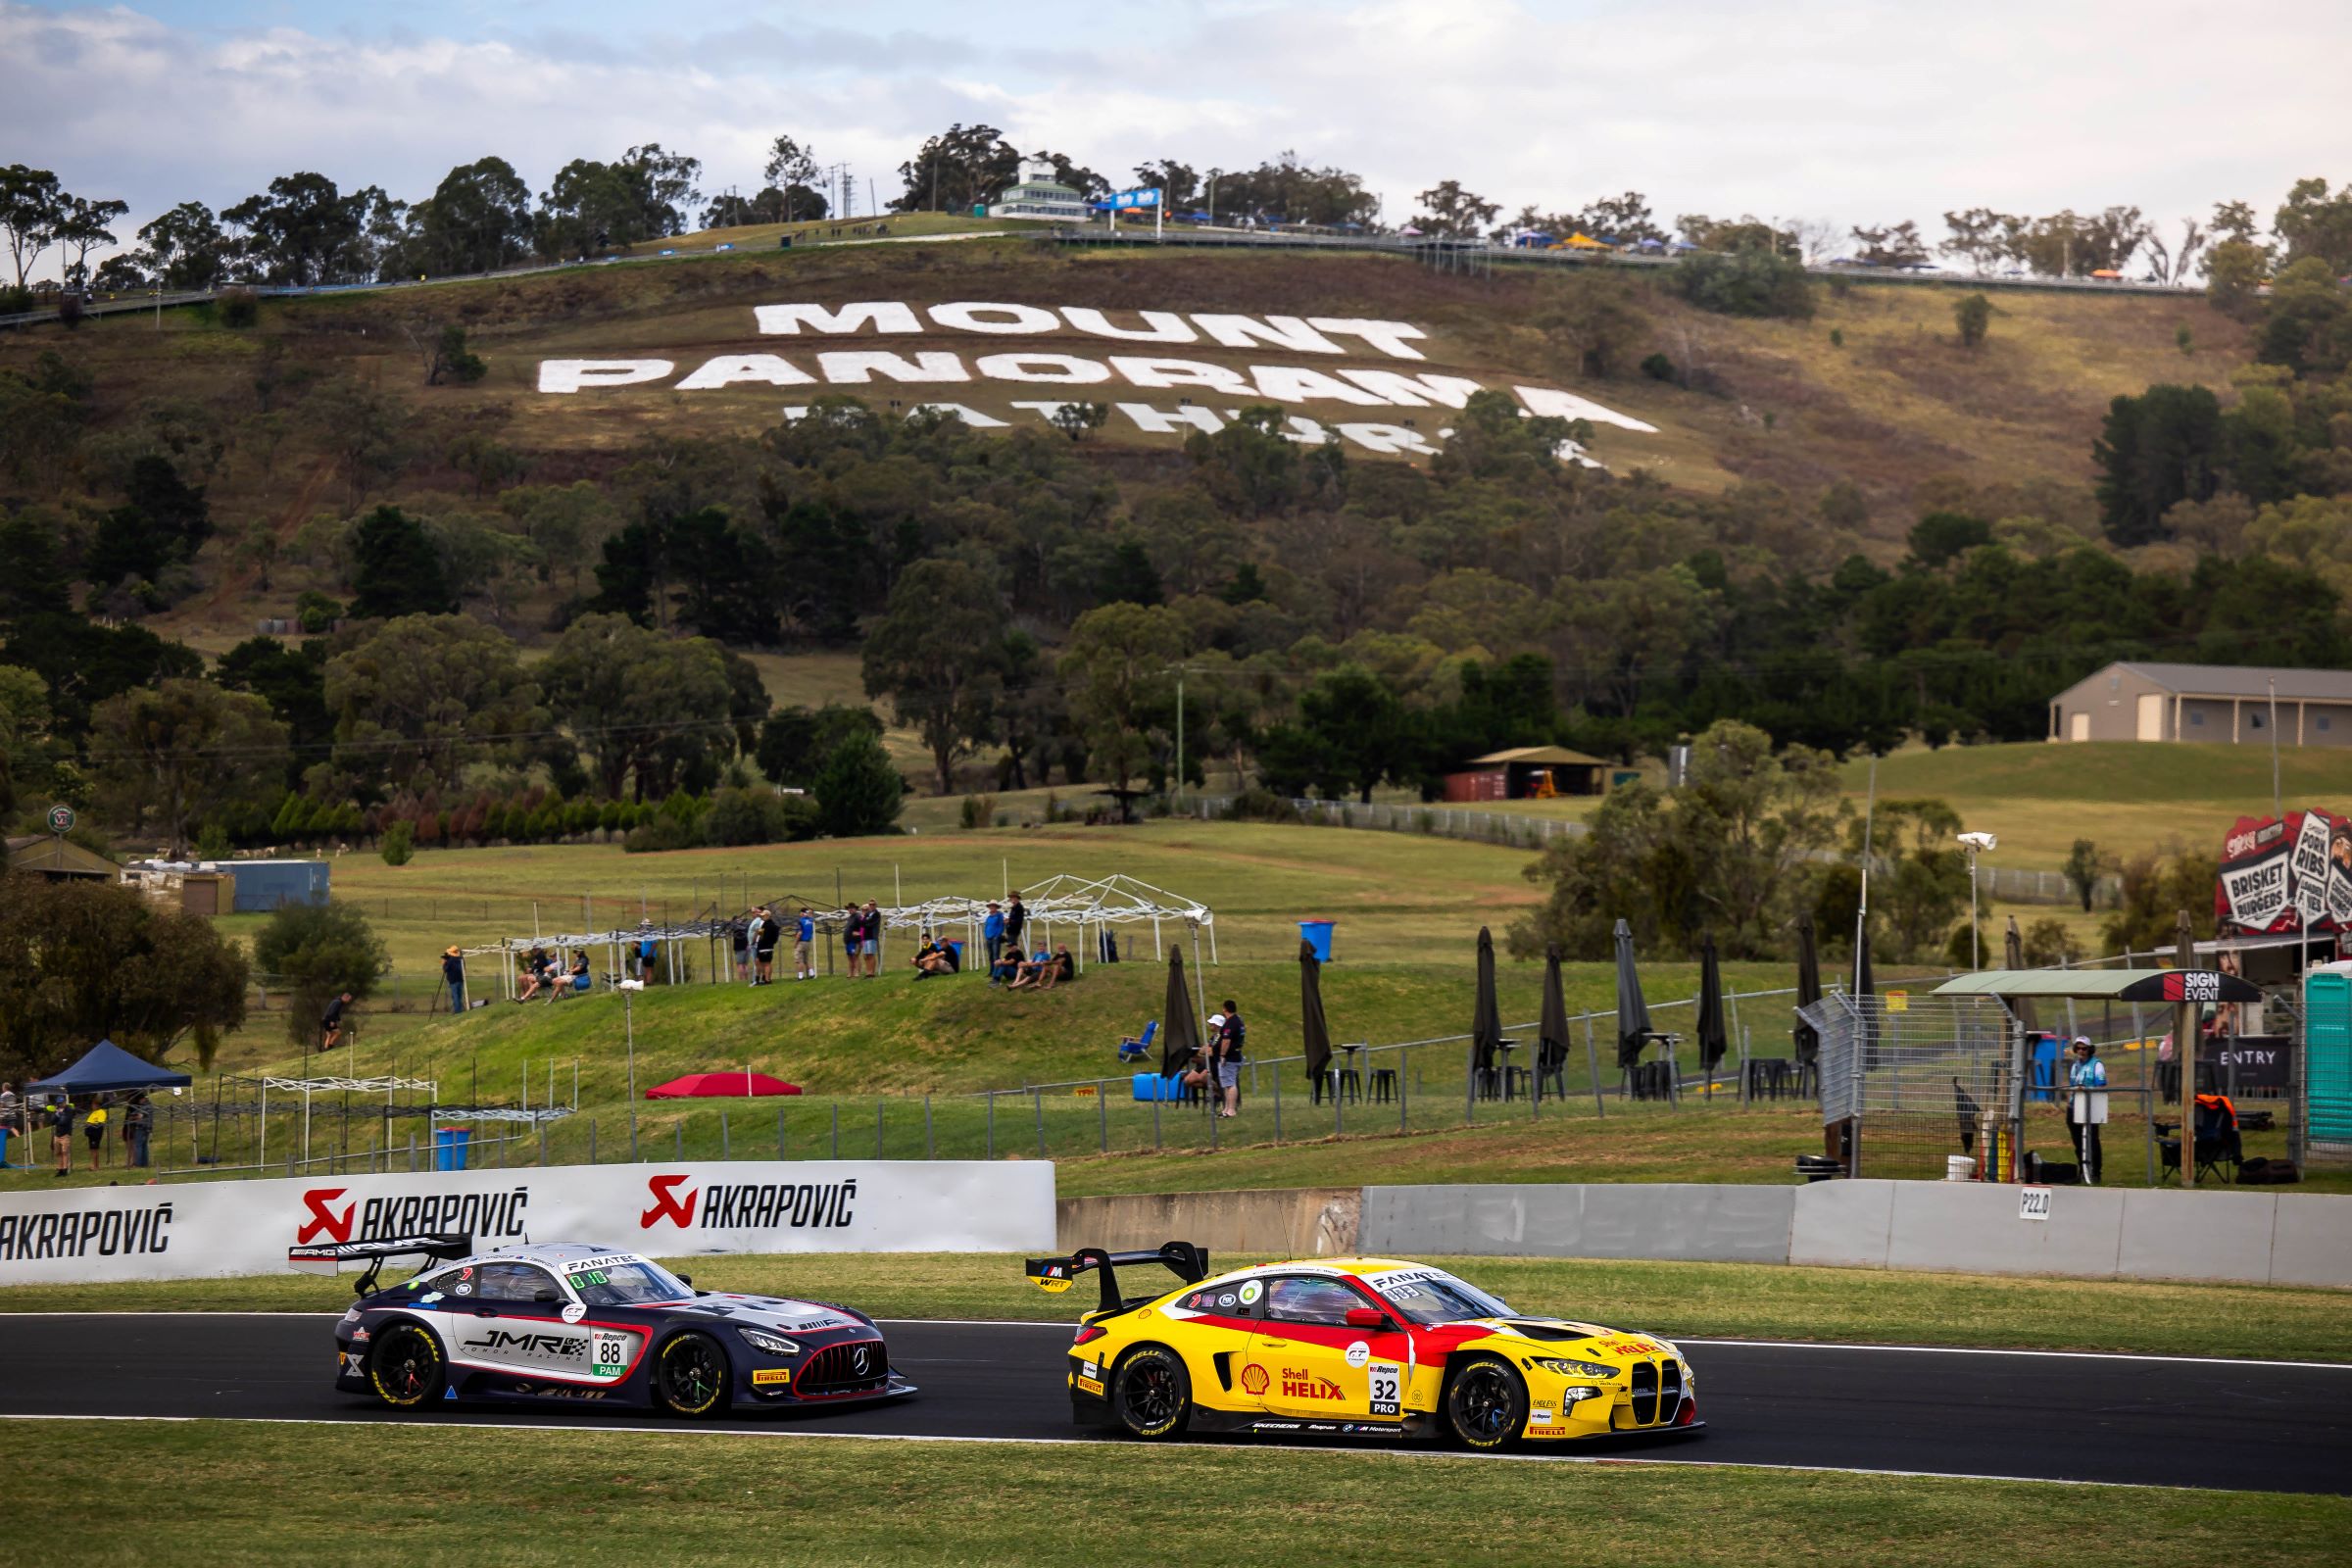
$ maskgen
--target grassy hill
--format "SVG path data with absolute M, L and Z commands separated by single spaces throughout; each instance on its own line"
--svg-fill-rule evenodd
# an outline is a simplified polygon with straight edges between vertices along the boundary
M 207 555 L 208 589 L 158 620 L 159 628 L 215 648 L 243 634 L 254 614 L 284 613 L 308 570 L 283 562 L 266 592 L 253 562 L 228 559 L 248 520 L 270 521 L 283 544 L 314 516 L 357 500 L 304 399 L 321 382 L 352 377 L 396 400 L 417 453 L 390 492 L 463 498 L 473 486 L 440 456 L 455 436 L 483 430 L 519 452 L 535 484 L 603 474 L 625 445 L 651 437 L 758 433 L 810 391 L 751 384 L 692 393 L 656 383 L 558 397 L 535 390 L 543 359 L 660 357 L 686 370 L 713 354 L 844 347 L 759 335 L 753 306 L 792 301 L 955 300 L 1407 320 L 1425 329 L 1426 364 L 1397 363 L 1360 346 L 1348 364 L 1564 388 L 1658 427 L 1653 435 L 1600 425 L 1592 450 L 1619 472 L 1642 468 L 1695 492 L 1765 479 L 1805 497 L 1843 477 L 1864 487 L 1881 537 L 1900 534 L 1927 480 L 1955 476 L 1974 484 L 2085 481 L 2092 436 L 2110 398 L 2162 379 L 2221 387 L 2244 358 L 2243 330 L 2194 299 L 2003 293 L 1988 343 L 1970 353 L 1952 339 L 1952 289 L 1886 286 L 1826 290 L 1812 321 L 1756 321 L 1695 314 L 1645 278 L 1502 271 L 1486 279 L 1435 274 L 1391 256 L 1072 251 L 994 236 L 760 250 L 773 236 L 743 230 L 735 252 L 404 291 L 264 303 L 257 326 L 231 330 L 208 311 L 91 318 L 74 331 L 49 325 L 0 337 L 0 367 L 23 368 L 52 350 L 95 378 L 94 430 L 103 438 L 175 410 L 199 412 L 230 449 L 209 491 L 221 533 Z M 1066 332 L 1033 338 L 929 331 L 858 345 L 907 352 L 1172 353 L 1232 367 L 1302 358 L 1285 351 L 1122 344 Z M 1603 294 L 1635 318 L 1619 375 L 1588 379 L 1571 318 Z M 949 396 L 995 417 L 1033 421 L 1013 401 L 1059 395 L 1054 387 L 977 380 L 957 386 L 867 386 L 878 403 Z M 420 346 L 454 321 L 489 368 L 474 385 L 426 386 Z M 1113 475 L 1168 462 L 1178 438 L 1147 435 L 1119 416 L 1091 447 Z M 1366 409 L 1307 401 L 1305 416 L 1443 425 L 1444 410 Z M 1711 376 L 1721 395 L 1686 390 L 1630 368 L 1653 350 Z M 1176 404 L 1180 396 L 1111 385 L 1085 394 Z M 689 250 L 734 237 L 714 234 L 677 242 Z M 2183 356 L 2175 335 L 2185 326 L 2196 352 Z

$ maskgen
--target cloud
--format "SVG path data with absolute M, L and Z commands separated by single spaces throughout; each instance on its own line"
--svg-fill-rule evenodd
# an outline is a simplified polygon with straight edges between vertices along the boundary
M 1919 221 L 1935 234 L 1942 210 L 1983 204 L 2024 213 L 2133 203 L 2163 220 L 2240 196 L 2267 210 L 2298 175 L 2352 176 L 2352 133 L 2327 71 L 2280 69 L 2282 48 L 2306 62 L 2352 58 L 2352 9 L 2334 0 L 2278 0 L 2255 29 L 2181 0 L 1983 0 L 1962 12 L 1863 0 L 1507 3 L 1426 0 L 1055 8 L 1007 18 L 1005 8 L 922 7 L 919 24 L 865 30 L 857 12 L 678 1 L 657 12 L 596 6 L 527 10 L 547 29 L 464 31 L 467 11 L 386 27 L 361 10 L 332 24 L 183 27 L 130 9 L 46 9 L 0 0 L 0 58 L 11 62 L 0 125 L 9 157 L 56 169 L 70 189 L 129 200 L 134 223 L 184 198 L 223 207 L 297 168 L 416 198 L 454 166 L 496 152 L 540 189 L 563 163 L 654 139 L 706 160 L 705 190 L 755 186 L 769 137 L 790 130 L 890 198 L 899 163 L 950 121 L 987 120 L 1026 150 L 1050 146 L 1116 177 L 1145 160 L 1172 155 L 1200 168 L 1249 166 L 1283 149 L 1360 172 L 1400 220 L 1418 190 L 1452 176 L 1504 205 L 1560 208 L 1628 188 L 1648 192 L 1656 211 Z

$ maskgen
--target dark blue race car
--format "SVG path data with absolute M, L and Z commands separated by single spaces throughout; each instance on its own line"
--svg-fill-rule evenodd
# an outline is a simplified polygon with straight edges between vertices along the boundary
M 475 1254 L 469 1238 L 441 1236 L 292 1248 L 288 1261 L 302 1267 L 366 1258 L 371 1264 L 354 1287 L 362 1298 L 337 1326 L 337 1388 L 406 1411 L 454 1400 L 602 1403 L 662 1410 L 682 1417 L 710 1417 L 734 1409 L 805 1408 L 894 1398 L 916 1391 L 891 1368 L 886 1342 L 872 1319 L 846 1307 L 795 1299 L 696 1291 L 690 1281 L 638 1254 L 584 1245 L 530 1245 Z M 422 1255 L 429 1265 L 407 1283 L 378 1290 L 376 1277 L 387 1257 Z

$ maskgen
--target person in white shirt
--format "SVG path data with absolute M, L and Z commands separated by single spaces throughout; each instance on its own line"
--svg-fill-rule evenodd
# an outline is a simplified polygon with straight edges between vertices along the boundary
M 2109 1085 L 2105 1064 L 2096 1057 L 2096 1046 L 2085 1036 L 2079 1036 L 2073 1043 L 2073 1061 L 2070 1066 L 2067 1113 L 2070 1135 L 2084 1168 L 2084 1179 L 2092 1185 L 2097 1185 L 2102 1165 L 2102 1154 L 2099 1122 L 2087 1119 L 2078 1122 L 2078 1098 L 2073 1091 L 2095 1092 L 2103 1096 Z

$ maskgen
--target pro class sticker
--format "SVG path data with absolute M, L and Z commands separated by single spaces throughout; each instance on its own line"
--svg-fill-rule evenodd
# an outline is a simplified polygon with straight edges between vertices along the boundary
M 1400 1416 L 1400 1366 L 1393 1363 L 1375 1363 L 1368 1367 L 1369 1412 L 1372 1416 L 1395 1418 Z

